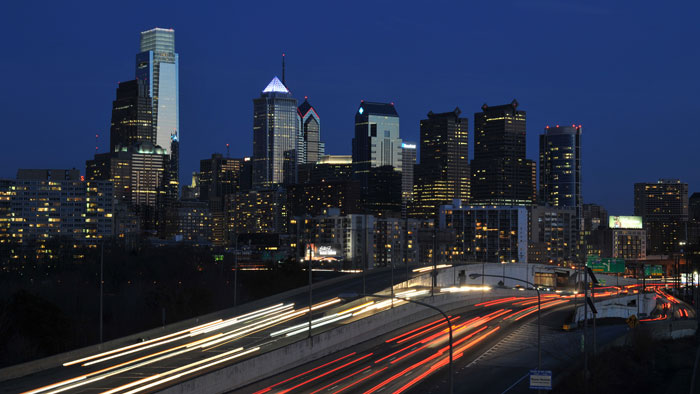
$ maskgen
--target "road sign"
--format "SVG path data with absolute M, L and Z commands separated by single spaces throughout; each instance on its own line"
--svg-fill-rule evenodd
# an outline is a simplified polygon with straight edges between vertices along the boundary
M 591 268 L 591 270 L 596 272 L 611 273 L 624 273 L 625 269 L 625 263 L 624 259 L 618 258 L 602 258 L 598 256 L 588 256 L 586 264 L 587 267 Z
M 543 390 L 552 390 L 552 370 L 530 370 L 530 389 Z
M 663 267 L 660 265 L 645 265 L 644 268 L 644 275 L 647 276 L 663 276 Z
M 639 325 L 639 321 L 636 315 L 630 315 L 626 320 L 626 322 L 630 328 L 634 328 L 638 326 Z

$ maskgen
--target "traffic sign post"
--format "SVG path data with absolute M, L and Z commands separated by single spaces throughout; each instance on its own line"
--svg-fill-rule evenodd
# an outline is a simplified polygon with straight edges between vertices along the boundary
M 552 370 L 530 370 L 530 389 L 539 390 L 552 390 Z

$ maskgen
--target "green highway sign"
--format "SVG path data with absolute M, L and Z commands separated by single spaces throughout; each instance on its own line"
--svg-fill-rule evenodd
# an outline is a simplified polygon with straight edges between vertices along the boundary
M 663 276 L 663 267 L 660 265 L 645 265 L 644 268 L 644 275 L 647 276 Z
M 625 269 L 625 263 L 624 259 L 618 258 L 602 258 L 598 256 L 588 256 L 587 259 L 586 266 L 592 269 L 592 271 L 606 273 L 624 273 Z

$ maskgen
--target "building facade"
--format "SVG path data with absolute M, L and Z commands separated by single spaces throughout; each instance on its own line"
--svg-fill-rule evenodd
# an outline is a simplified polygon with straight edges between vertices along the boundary
M 576 209 L 572 207 L 540 206 L 529 207 L 530 221 L 530 229 L 528 249 L 528 263 L 550 264 L 569 263 L 575 260 L 578 249 L 579 235 L 578 226 L 579 222 Z
M 452 229 L 456 235 L 453 257 L 460 260 L 484 262 L 516 263 L 528 263 L 528 235 L 529 231 L 528 210 L 523 206 L 484 206 L 462 205 L 461 201 L 455 200 L 452 204 L 440 206 L 439 215 L 439 225 L 441 229 Z
M 536 166 L 534 161 L 526 159 L 526 112 L 518 109 L 518 102 L 514 99 L 510 104 L 495 106 L 482 105 L 482 112 L 474 114 L 474 158 L 471 163 L 471 191 L 472 203 L 476 205 L 533 205 L 536 200 Z
M 688 219 L 688 185 L 675 179 L 661 179 L 656 183 L 634 183 L 634 214 L 642 217 L 647 238 L 647 254 L 656 255 L 670 255 L 679 251 L 681 241 L 686 241 L 686 227 Z

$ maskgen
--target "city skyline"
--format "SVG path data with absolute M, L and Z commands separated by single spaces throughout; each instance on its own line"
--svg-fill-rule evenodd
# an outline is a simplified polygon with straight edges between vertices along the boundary
M 128 81 L 133 74 L 133 58 L 140 32 L 156 26 L 176 29 L 180 59 L 181 131 L 180 178 L 187 181 L 201 159 L 225 150 L 229 142 L 233 158 L 252 155 L 251 100 L 272 76 L 281 74 L 279 55 L 287 53 L 287 85 L 299 102 L 305 95 L 324 116 L 323 140 L 328 154 L 349 154 L 354 112 L 358 101 L 394 101 L 401 116 L 401 139 L 418 141 L 419 121 L 428 110 L 448 111 L 458 105 L 471 120 L 484 102 L 505 103 L 516 97 L 528 114 L 527 159 L 537 160 L 538 138 L 545 126 L 574 123 L 583 125 L 582 164 L 583 202 L 603 204 L 611 214 L 633 213 L 633 183 L 652 182 L 659 178 L 680 178 L 693 192 L 700 179 L 686 163 L 695 138 L 693 125 L 683 111 L 699 84 L 689 71 L 698 65 L 698 54 L 682 49 L 697 28 L 683 20 L 693 13 L 679 7 L 662 9 L 655 13 L 613 5 L 585 6 L 579 3 L 557 6 L 541 3 L 531 6 L 515 5 L 505 11 L 508 30 L 480 24 L 450 27 L 437 26 L 438 14 L 430 9 L 420 21 L 417 6 L 391 13 L 392 31 L 381 27 L 378 16 L 370 18 L 357 27 L 394 37 L 396 46 L 385 51 L 379 43 L 363 42 L 375 60 L 370 68 L 348 54 L 359 46 L 350 24 L 340 23 L 330 36 L 318 40 L 320 55 L 304 53 L 307 43 L 291 36 L 262 49 L 258 45 L 277 30 L 251 40 L 240 40 L 235 32 L 245 32 L 253 24 L 238 14 L 231 34 L 216 35 L 230 24 L 223 24 L 224 11 L 220 17 L 208 9 L 190 16 L 183 5 L 173 11 L 146 7 L 142 15 L 127 21 L 116 16 L 87 38 L 81 31 L 95 27 L 95 22 L 58 12 L 77 24 L 71 29 L 57 28 L 48 42 L 56 45 L 39 44 L 38 37 L 27 32 L 33 28 L 45 33 L 43 14 L 21 28 L 11 20 L 5 27 L 27 33 L 22 47 L 8 41 L 7 50 L 22 54 L 0 65 L 4 74 L 19 76 L 8 82 L 8 99 L 3 107 L 8 129 L 18 129 L 0 151 L 3 178 L 13 178 L 18 168 L 83 168 L 84 162 L 95 153 L 95 133 L 100 133 L 98 153 L 108 150 L 110 107 L 118 81 Z M 435 64 L 407 50 L 433 44 L 431 39 L 456 33 L 438 48 L 454 45 L 472 49 L 475 42 L 499 38 L 521 30 L 513 50 L 522 57 L 514 62 L 484 45 L 481 50 L 493 57 L 481 65 L 469 60 L 471 51 Z M 34 69 L 35 56 L 50 56 L 80 38 L 88 58 L 83 54 L 32 77 L 39 83 L 30 96 L 15 84 Z M 584 29 L 583 34 L 565 30 L 559 37 L 544 36 L 547 29 L 579 24 L 597 24 L 597 30 Z M 34 106 L 46 108 L 49 114 L 36 120 L 21 102 L 31 97 Z M 614 35 L 608 42 L 602 40 L 615 22 L 628 27 L 628 33 Z M 75 63 L 98 60 L 104 67 L 76 68 Z M 240 10 L 259 17 L 264 11 L 251 5 Z M 78 94 L 91 97 L 79 106 L 69 104 Z M 436 34 L 416 41 L 410 40 L 436 27 Z M 463 8 L 464 11 L 490 12 L 491 6 Z M 666 55 L 682 60 L 670 66 L 662 63 Z M 515 17 L 521 12 L 531 17 L 527 25 Z M 654 152 L 675 152 L 650 161 Z M 527 31 L 523 29 L 546 22 L 551 25 Z M 19 14 L 30 11 L 19 5 L 12 5 Z M 690 138 L 688 144 L 674 144 L 678 138 Z M 389 10 L 387 5 L 377 5 L 379 13 Z M 204 22 L 204 15 L 221 24 Z M 592 61 L 593 55 L 611 62 Z M 328 29 L 328 22 L 321 22 L 320 30 Z M 546 61 L 558 55 L 562 62 Z M 206 23 L 212 30 L 200 30 Z

